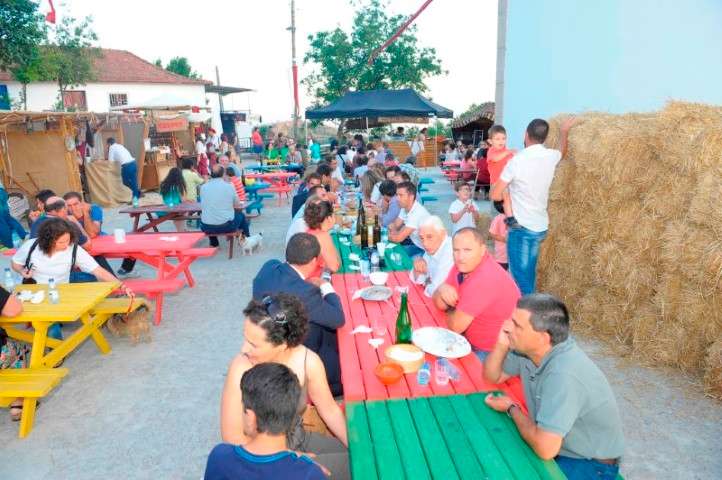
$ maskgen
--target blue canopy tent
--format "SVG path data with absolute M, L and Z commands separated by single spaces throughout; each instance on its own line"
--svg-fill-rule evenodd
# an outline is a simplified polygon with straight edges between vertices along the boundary
M 335 119 L 358 118 L 398 117 L 423 117 L 452 118 L 454 114 L 451 110 L 441 106 L 425 98 L 412 89 L 403 89 L 399 90 L 377 90 L 349 92 L 329 105 L 305 111 L 307 119 Z

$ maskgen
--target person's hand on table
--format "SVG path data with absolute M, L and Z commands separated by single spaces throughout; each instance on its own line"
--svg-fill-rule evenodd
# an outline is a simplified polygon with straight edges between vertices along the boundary
M 458 293 L 456 289 L 452 286 L 445 283 L 438 287 L 437 291 L 440 298 L 444 303 L 450 307 L 455 307 L 458 302 Z
M 489 393 L 485 398 L 485 403 L 491 408 L 498 412 L 507 412 L 512 405 L 517 405 L 509 397 L 503 394 L 499 394 Z

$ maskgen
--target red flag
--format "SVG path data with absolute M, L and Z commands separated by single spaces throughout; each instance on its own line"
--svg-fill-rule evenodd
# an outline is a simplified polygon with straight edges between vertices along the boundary
M 46 21 L 49 23 L 55 24 L 56 22 L 56 13 L 52 0 L 48 0 L 50 6 L 50 10 L 46 15 Z

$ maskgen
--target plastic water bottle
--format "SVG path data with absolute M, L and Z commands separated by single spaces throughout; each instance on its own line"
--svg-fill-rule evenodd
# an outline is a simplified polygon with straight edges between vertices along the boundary
M 374 272 L 379 270 L 380 257 L 376 250 L 373 250 L 371 254 L 370 260 L 371 262 L 371 271 Z
M 386 227 L 382 227 L 381 232 L 381 242 L 386 243 L 388 243 L 388 230 Z
M 50 278 L 48 282 L 48 297 L 51 304 L 58 304 L 60 299 L 59 291 L 57 289 L 56 283 L 54 278 Z
M 135 208 L 137 208 L 139 205 L 139 200 L 137 196 L 133 196 L 132 202 L 132 206 Z
M 14 231 L 12 233 L 12 240 L 13 248 L 17 249 L 21 246 L 22 240 L 18 234 Z
M 437 385 L 447 385 L 449 381 L 449 375 L 447 367 L 447 360 L 444 358 L 439 358 L 435 363 L 435 380 Z
M 430 365 L 428 362 L 424 362 L 422 366 L 417 373 L 417 380 L 419 385 L 424 386 L 428 385 L 430 380 L 431 374 Z
M 450 379 L 456 381 L 460 380 L 461 376 L 460 372 L 457 367 L 446 358 L 442 358 L 438 361 L 443 364 L 447 374 Z
M 4 288 L 9 292 L 13 292 L 15 284 L 15 279 L 14 281 L 13 275 L 10 269 L 11 268 L 5 268 L 4 284 Z

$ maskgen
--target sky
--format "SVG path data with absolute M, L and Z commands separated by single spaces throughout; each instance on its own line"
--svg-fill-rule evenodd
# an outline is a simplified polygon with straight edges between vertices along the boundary
M 221 85 L 252 88 L 255 92 L 224 96 L 225 109 L 251 110 L 252 114 L 262 115 L 264 122 L 291 119 L 293 108 L 291 57 L 290 11 L 290 0 L 193 0 L 126 0 L 119 2 L 104 0 L 66 0 L 61 4 L 55 0 L 58 16 L 68 13 L 76 17 L 92 15 L 100 47 L 127 50 L 150 62 L 160 57 L 165 65 L 171 57 L 186 56 L 193 68 L 206 79 L 215 81 L 215 65 L 219 68 Z M 496 54 L 497 0 L 434 0 L 415 21 L 420 46 L 434 47 L 448 74 L 428 79 L 429 95 L 436 102 L 460 114 L 471 104 L 494 100 Z M 339 26 L 350 33 L 354 8 L 347 0 L 296 0 L 297 58 L 300 80 L 312 71 L 313 65 L 303 65 L 303 57 L 308 47 L 307 35 Z M 411 15 L 425 0 L 390 0 L 387 14 Z M 312 103 L 300 84 L 302 112 Z M 40 11 L 48 11 L 47 0 L 40 0 Z

